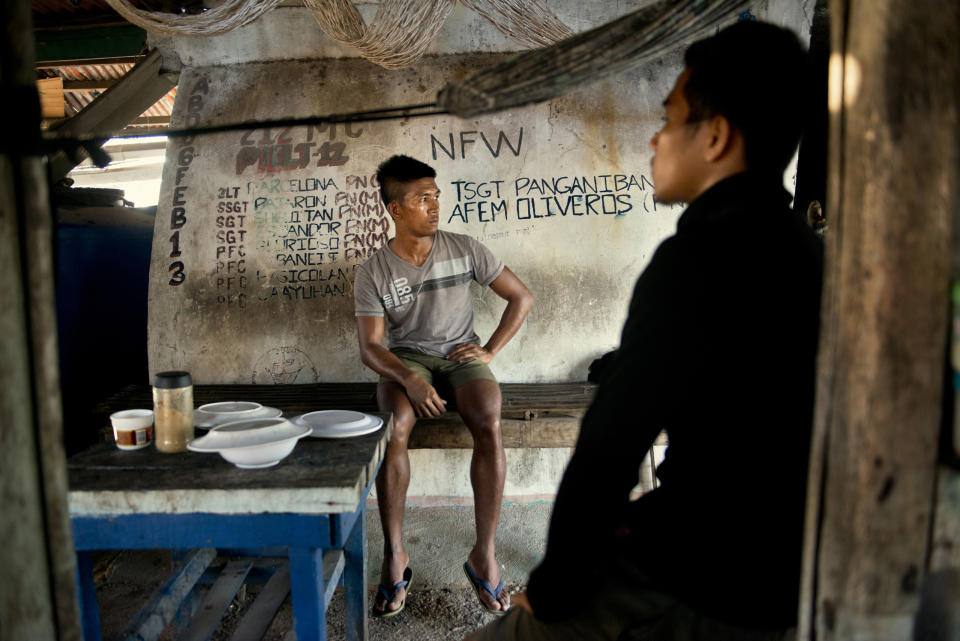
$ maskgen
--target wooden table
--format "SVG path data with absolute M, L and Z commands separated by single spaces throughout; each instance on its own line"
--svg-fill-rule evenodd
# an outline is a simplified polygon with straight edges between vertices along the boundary
M 281 549 L 289 555 L 290 585 L 297 641 L 326 639 L 326 609 L 337 582 L 342 579 L 345 591 L 347 639 L 361 641 L 367 639 L 365 500 L 380 464 L 392 427 L 392 416 L 378 413 L 385 426 L 373 434 L 346 439 L 301 439 L 292 454 L 271 469 L 239 470 L 216 454 L 160 454 L 152 446 L 139 451 L 122 451 L 109 444 L 100 445 L 68 459 L 70 512 L 78 558 L 78 575 L 85 640 L 100 639 L 99 616 L 93 582 L 91 551 L 100 550 L 153 549 Z

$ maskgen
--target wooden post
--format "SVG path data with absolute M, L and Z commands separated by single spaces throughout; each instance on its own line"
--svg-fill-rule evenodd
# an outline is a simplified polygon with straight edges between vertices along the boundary
M 927 574 L 936 480 L 944 365 L 947 346 L 952 214 L 958 206 L 958 142 L 960 138 L 960 8 L 955 0 L 832 0 L 831 5 L 830 139 L 827 211 L 831 213 L 827 243 L 826 282 L 820 354 L 799 639 L 841 639 L 900 640 L 912 638 Z
M 0 41 L 0 79 L 17 112 L 10 122 L 16 123 L 5 138 L 0 163 L 0 375 L 0 535 L 0 634 L 9 639 L 55 639 L 62 641 L 80 638 L 74 553 L 66 500 L 66 469 L 62 437 L 57 354 L 52 245 L 53 236 L 46 177 L 37 144 L 39 140 L 40 113 L 33 66 L 34 44 L 28 2 L 5 2 L 0 12 L 5 31 Z

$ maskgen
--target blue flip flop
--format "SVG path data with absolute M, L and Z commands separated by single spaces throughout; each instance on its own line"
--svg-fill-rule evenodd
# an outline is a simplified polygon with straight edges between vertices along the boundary
M 480 590 L 481 588 L 493 597 L 494 601 L 498 599 L 504 588 L 502 577 L 496 589 L 492 589 L 489 583 L 480 578 L 469 564 L 469 562 L 464 562 L 463 567 L 464 571 L 473 588 L 482 608 L 489 613 L 498 616 L 505 616 L 509 610 L 495 610 L 488 607 L 484 602 L 480 596 Z
M 408 566 L 404 571 L 402 580 L 397 582 L 391 589 L 381 584 L 378 587 L 378 594 L 385 599 L 384 605 L 384 609 L 380 611 L 374 609 L 372 613 L 373 617 L 379 619 L 389 618 L 398 614 L 404 610 L 407 596 L 409 595 L 413 575 L 411 570 Z M 397 594 L 398 590 L 406 588 L 406 595 L 398 608 L 394 610 L 385 609 Z

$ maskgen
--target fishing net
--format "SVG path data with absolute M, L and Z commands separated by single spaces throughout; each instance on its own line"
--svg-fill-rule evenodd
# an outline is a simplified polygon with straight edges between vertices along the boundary
M 550 45 L 572 36 L 573 32 L 538 0 L 459 0 L 465 5 L 485 18 L 515 42 L 525 47 L 532 48 Z
M 108 4 L 129 22 L 152 32 L 169 35 L 188 36 L 206 36 L 222 34 L 251 23 L 265 13 L 278 5 L 282 0 L 226 0 L 220 5 L 195 14 L 179 14 L 144 10 L 136 8 L 127 0 L 107 0 Z
M 422 56 L 443 24 L 457 0 L 383 0 L 379 5 L 375 16 L 370 25 L 366 25 L 361 15 L 350 0 L 305 0 L 305 5 L 310 9 L 319 25 L 329 37 L 338 42 L 356 49 L 362 57 L 388 69 L 395 69 L 410 65 Z
M 362 17 L 350 0 L 304 0 L 325 33 L 337 42 L 357 49 L 362 57 L 388 69 L 400 68 L 412 64 L 424 54 L 457 0 L 382 0 L 371 24 L 367 26 Z M 537 0 L 461 0 L 463 4 L 480 14 L 517 43 L 527 47 L 538 47 L 557 42 L 570 36 L 572 32 Z
M 576 36 L 539 0 L 458 0 L 482 16 L 520 45 L 539 48 L 444 87 L 438 97 L 439 105 L 450 112 L 465 117 L 548 99 L 566 91 L 569 87 L 617 73 L 660 56 L 687 39 L 704 35 L 722 20 L 747 7 L 750 0 L 661 0 L 611 23 Z M 303 0 L 320 26 L 331 39 L 357 50 L 365 58 L 390 70 L 415 63 L 427 50 L 457 0 L 381 0 L 369 26 L 351 0 Z M 133 7 L 128 0 L 106 0 L 125 19 L 148 30 L 164 34 L 195 36 L 220 34 L 250 23 L 282 0 L 230 0 L 200 13 L 188 15 L 146 11 Z
M 660 57 L 686 41 L 708 35 L 723 22 L 749 6 L 751 0 L 661 0 L 617 20 L 553 45 L 516 56 L 443 87 L 437 98 L 437 107 L 465 118 L 553 98 L 579 85 L 615 74 Z
M 361 56 L 388 69 L 400 68 L 412 64 L 425 53 L 457 0 L 381 0 L 375 16 L 368 26 L 351 0 L 303 0 L 327 36 L 340 43 L 356 49 Z M 218 35 L 248 24 L 279 4 L 280 0 L 226 0 L 223 4 L 196 14 L 179 14 L 138 9 L 127 0 L 106 0 L 114 9 L 130 22 L 150 31 L 169 35 L 190 36 Z M 537 0 L 461 0 L 463 4 L 483 16 L 514 41 L 525 47 L 538 47 L 554 43 L 570 36 L 572 32 Z

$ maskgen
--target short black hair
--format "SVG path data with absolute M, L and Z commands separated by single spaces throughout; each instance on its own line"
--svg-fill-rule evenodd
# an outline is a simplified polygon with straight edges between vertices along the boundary
M 794 32 L 768 23 L 744 20 L 722 30 L 710 37 L 692 44 L 685 52 L 685 65 L 691 72 L 684 89 L 684 95 L 690 107 L 688 122 L 698 122 L 721 114 L 744 135 L 747 167 L 751 169 L 776 169 L 782 172 L 788 165 L 801 136 L 809 83 L 809 64 L 805 50 Z
M 384 204 L 387 205 L 391 202 L 401 199 L 403 195 L 401 187 L 405 184 L 421 178 L 436 178 L 436 171 L 430 166 L 409 156 L 401 155 L 394 155 L 379 165 L 376 174 L 376 178 L 379 184 L 380 194 Z

